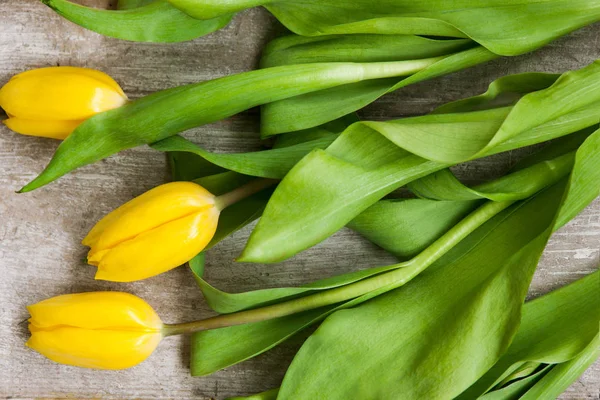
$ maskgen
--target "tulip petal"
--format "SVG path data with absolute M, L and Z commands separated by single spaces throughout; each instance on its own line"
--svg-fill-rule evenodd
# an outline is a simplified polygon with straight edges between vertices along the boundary
M 161 333 L 146 333 L 133 331 L 89 330 L 72 327 L 58 327 L 49 331 L 34 331 L 26 345 L 52 360 L 59 363 L 88 368 L 116 370 L 128 368 L 136 365 L 148 358 L 160 343 L 162 337 Z
M 126 96 L 119 84 L 109 75 L 101 71 L 89 68 L 66 66 L 61 66 L 57 67 L 49 67 L 41 68 L 25 71 L 13 76 L 10 81 L 25 77 L 28 78 L 35 77 L 40 78 L 59 73 L 77 74 L 84 75 L 104 83 L 123 96 L 126 97 Z
M 24 119 L 35 120 L 81 120 L 86 119 L 98 113 L 122 106 L 127 102 L 127 98 L 121 89 L 116 89 L 115 83 L 111 78 L 99 71 L 94 71 L 72 67 L 53 67 L 25 72 L 10 80 L 0 91 L 0 105 L 6 112 Z
M 174 182 L 161 185 L 137 197 L 118 208 L 99 221 L 82 242 L 85 245 L 92 247 L 89 258 L 93 258 L 97 251 L 108 249 L 122 242 L 133 238 L 140 234 L 172 221 L 214 206 L 214 196 L 202 187 L 192 182 Z
M 121 292 L 90 292 L 57 296 L 27 307 L 30 314 L 30 328 L 33 332 L 50 329 L 59 326 L 66 326 L 90 329 L 115 329 L 119 328 L 131 331 L 146 332 L 159 332 L 162 328 L 162 323 L 159 317 L 148 303 L 136 296 Z
M 3 121 L 3 123 L 11 130 L 20 134 L 33 136 L 44 137 L 63 140 L 79 126 L 84 120 L 66 120 L 62 121 L 54 120 L 42 121 L 44 120 L 29 120 L 13 117 Z
M 214 235 L 218 222 L 219 211 L 214 207 L 207 210 L 173 221 L 141 234 L 133 239 L 121 243 L 106 253 L 99 263 L 96 279 L 120 282 L 129 282 L 143 279 L 154 276 L 174 268 L 188 261 L 204 249 Z

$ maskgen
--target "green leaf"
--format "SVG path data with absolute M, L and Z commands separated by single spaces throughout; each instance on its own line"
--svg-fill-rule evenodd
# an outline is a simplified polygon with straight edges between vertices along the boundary
M 506 76 L 499 78 L 490 84 L 487 91 L 480 95 L 464 99 L 451 102 L 436 108 L 432 113 L 437 114 L 459 113 L 464 112 L 485 110 L 495 108 L 510 106 L 516 104 L 520 98 L 529 93 L 546 89 L 556 82 L 560 75 L 558 74 L 536 73 L 523 73 Z
M 393 399 L 452 398 L 460 393 L 495 363 L 508 347 L 518 327 L 521 306 L 525 298 L 530 280 L 550 233 L 550 228 L 564 187 L 563 183 L 497 216 L 504 221 L 471 248 L 469 241 L 461 242 L 454 250 L 463 255 L 452 263 L 441 260 L 404 287 L 382 295 L 358 307 L 338 312 L 329 317 L 305 343 L 296 356 L 285 377 L 278 398 L 311 399 L 320 395 L 332 399 Z
M 539 382 L 524 395 L 520 399 L 527 400 L 534 400 L 547 398 L 549 399 L 556 398 L 574 382 L 576 381 L 587 368 L 600 358 L 600 335 L 597 335 L 584 350 L 577 356 L 571 360 L 553 367 Z
M 275 320 L 197 333 L 193 336 L 192 371 L 193 375 L 206 375 L 266 351 L 304 328 L 320 321 L 335 310 L 349 307 L 367 300 L 377 293 L 373 293 L 335 307 L 327 307 L 320 311 L 308 312 L 301 315 L 293 315 Z M 213 287 L 202 279 L 204 267 L 202 258 L 197 258 L 190 265 L 197 281 L 209 305 L 218 312 L 227 313 L 263 306 L 309 294 L 350 284 L 388 271 L 397 270 L 401 271 L 398 279 L 410 280 L 414 273 L 414 260 L 408 262 L 358 271 L 319 281 L 297 288 L 279 288 L 232 294 L 223 292 Z M 385 240 L 397 246 L 403 244 L 402 240 L 394 243 L 394 239 L 408 235 L 411 240 L 424 248 L 449 230 L 457 221 L 450 221 L 430 212 L 432 205 L 445 204 L 447 209 L 454 211 L 452 207 L 461 208 L 463 202 L 438 202 L 430 200 L 406 200 L 409 208 L 396 208 L 396 203 L 384 208 L 382 214 L 383 220 L 379 220 L 376 207 L 382 202 L 378 203 L 370 213 L 363 218 L 363 224 L 371 219 L 380 225 L 378 231 Z M 408 215 L 405 211 L 410 211 L 423 218 L 419 223 L 430 227 L 429 231 L 420 236 L 411 234 L 413 215 Z M 540 189 L 557 181 L 560 175 L 549 181 L 542 179 L 536 174 L 530 174 L 530 180 L 538 184 Z M 543 157 L 536 155 L 542 164 L 550 162 Z M 398 226 L 407 228 L 404 232 L 392 230 Z M 270 333 L 266 336 L 259 335 L 261 328 Z M 487 224 L 489 230 L 493 229 L 494 224 Z M 528 196 L 528 192 L 524 191 L 521 198 Z M 540 171 L 533 166 L 530 171 Z M 550 154 L 554 155 L 554 149 L 550 148 Z M 368 234 L 367 230 L 362 230 L 363 234 Z M 566 168 L 565 175 L 571 168 Z M 465 213 L 469 210 L 460 210 Z M 563 151 L 568 152 L 568 147 Z M 516 192 L 514 198 L 518 198 Z M 418 271 L 420 266 L 416 265 Z
M 427 176 L 409 184 L 411 191 L 420 197 L 438 200 L 470 200 L 487 199 L 495 201 L 505 201 L 514 199 L 515 197 L 522 198 L 531 196 L 539 190 L 539 183 L 531 181 L 531 176 L 534 175 L 547 182 L 553 182 L 570 171 L 575 161 L 575 152 L 571 152 L 543 163 L 539 163 L 532 166 L 512 173 L 500 179 L 479 185 L 473 188 L 469 188 L 464 185 L 454 176 L 450 170 L 443 170 Z
M 574 152 L 590 135 L 570 135 L 553 143 L 526 159 L 535 159 L 537 163 L 525 166 L 512 173 L 493 181 L 471 188 L 467 187 L 456 180 L 450 172 L 445 170 L 427 176 L 409 185 L 412 190 L 422 196 L 446 201 L 433 201 L 417 199 L 400 200 L 396 199 L 379 201 L 352 220 L 347 226 L 359 232 L 373 242 L 402 258 L 413 256 L 424 249 L 480 204 L 479 199 L 493 199 L 497 201 L 517 200 L 531 196 L 542 187 L 556 182 L 571 170 L 575 156 Z
M 278 397 L 300 399 L 326 395 L 328 399 L 358 397 L 366 399 L 405 398 L 451 398 L 459 394 L 486 372 L 507 350 L 518 327 L 521 307 L 532 275 L 562 207 L 576 207 L 568 201 L 569 192 L 581 190 L 580 185 L 592 192 L 598 189 L 589 186 L 589 169 L 576 162 L 570 178 L 511 208 L 495 218 L 497 226 L 490 228 L 494 220 L 488 222 L 455 247 L 451 252 L 413 280 L 410 285 L 384 294 L 358 307 L 332 314 L 304 344 L 287 373 Z M 584 142 L 578 152 L 578 157 L 584 158 L 600 132 L 598 131 Z M 594 328 L 597 334 L 598 318 L 580 309 L 581 314 Z M 535 353 L 549 343 L 542 340 L 539 345 L 527 348 Z M 563 324 L 578 334 L 580 330 L 570 324 Z M 556 307 L 548 307 L 549 312 L 556 313 Z M 550 337 L 554 354 L 556 342 Z M 577 203 L 578 212 L 585 204 Z M 565 351 L 565 346 L 558 349 L 559 354 Z M 597 306 L 589 309 L 600 312 Z M 597 296 L 591 296 L 595 302 L 599 300 Z
M 424 59 L 412 61 L 401 61 L 385 63 L 321 63 L 278 67 L 248 72 L 199 83 L 164 90 L 131 102 L 119 108 L 98 114 L 82 123 L 59 147 L 46 169 L 21 191 L 28 191 L 38 188 L 81 166 L 89 164 L 126 149 L 159 141 L 191 128 L 217 121 L 258 105 L 311 92 L 367 80 L 409 75 L 434 63 L 438 59 Z
M 439 39 L 410 35 L 349 35 L 308 37 L 289 35 L 271 41 L 266 47 L 261 58 L 261 68 L 265 68 L 284 65 L 329 62 L 383 62 L 388 61 L 411 60 L 441 56 L 467 50 L 475 46 L 472 41 L 465 39 Z
M 492 391 L 478 398 L 481 400 L 511 400 L 518 399 L 539 381 L 548 371 L 552 369 L 553 365 L 547 365 L 536 372 L 514 382 L 500 389 Z
M 474 47 L 474 42 L 468 43 L 463 40 L 450 40 L 447 45 L 463 46 L 463 50 L 429 68 L 401 81 L 369 82 L 325 90 L 275 102 L 263 106 L 262 111 L 261 129 L 264 136 L 303 129 L 328 121 L 333 116 L 337 117 L 365 106 L 385 94 L 410 84 L 466 68 L 496 58 L 500 55 L 515 55 L 500 52 L 488 43 L 480 42 L 483 46 Z M 319 30 L 316 37 L 308 37 L 290 36 L 278 39 L 268 45 L 262 60 L 263 66 L 284 65 L 294 63 L 337 61 L 351 61 L 365 59 L 383 59 L 394 56 L 420 58 L 418 41 L 432 40 L 407 34 L 435 35 L 420 26 L 418 31 L 402 31 L 404 36 L 393 35 L 388 32 L 374 31 L 380 35 L 358 34 L 339 36 L 320 36 L 328 31 Z M 520 46 L 527 45 L 528 41 L 522 39 L 533 37 L 541 33 L 540 26 L 535 29 L 531 29 L 533 25 L 542 25 L 544 23 L 536 20 L 526 27 L 519 27 L 530 31 L 517 36 L 519 41 L 512 43 L 525 51 L 531 51 Z M 506 17 L 506 4 L 496 4 L 478 11 L 501 14 L 500 18 Z M 462 7 L 458 10 L 453 10 L 453 16 L 461 14 L 477 13 L 478 3 L 472 1 L 473 9 Z M 516 31 L 512 30 L 490 38 L 497 41 L 499 45 L 506 45 L 507 37 Z M 526 5 L 521 2 L 515 6 L 520 9 L 520 17 L 529 12 L 529 6 L 536 7 L 540 4 Z M 575 21 L 565 19 L 565 15 L 557 14 L 564 25 Z M 455 8 L 457 5 L 437 4 L 438 8 Z M 403 7 L 403 2 L 395 1 L 394 10 Z M 596 15 L 592 19 L 600 20 L 600 12 L 596 9 Z M 487 23 L 481 28 L 492 29 L 489 25 L 497 25 Z M 396 50 L 396 44 L 402 44 L 402 51 Z M 340 7 L 365 7 L 353 4 Z M 405 26 L 402 20 L 398 20 L 400 29 Z M 570 7 L 568 2 L 558 2 L 563 6 Z M 552 6 L 544 2 L 545 11 Z M 442 34 L 442 36 L 455 36 L 462 37 L 462 35 Z M 311 4 L 309 8 L 319 8 L 319 5 Z M 366 18 L 364 14 L 358 15 L 354 18 Z M 434 7 L 428 3 L 423 8 Z M 404 5 L 408 10 L 414 6 Z M 554 35 L 556 31 L 545 32 Z M 331 7 L 327 12 L 334 12 Z M 449 16 L 442 13 L 442 18 Z M 339 12 L 339 4 L 335 12 Z M 476 25 L 471 21 L 468 25 Z M 464 49 L 468 45 L 472 49 Z
M 466 0 L 458 2 L 450 2 L 443 0 L 428 0 L 416 2 L 409 0 L 383 0 L 375 2 L 368 0 L 305 0 L 301 2 L 293 0 L 234 0 L 225 2 L 217 0 L 170 0 L 173 5 L 198 18 L 205 19 L 236 12 L 252 7 L 263 5 L 289 29 L 298 34 L 306 36 L 353 33 L 402 34 L 415 34 L 429 36 L 469 37 L 500 55 L 515 55 L 536 49 L 563 35 L 600 19 L 600 7 L 595 0 L 488 0 L 483 4 L 477 0 Z
M 584 205 L 588 204 L 594 199 L 600 196 L 600 185 L 596 183 L 600 182 L 600 150 L 600 129 L 588 137 L 576 155 L 575 164 L 574 169 L 582 172 L 571 177 L 571 183 L 572 189 L 568 192 L 556 222 L 556 229 L 564 225 L 580 212 Z
M 598 296 L 598 285 L 600 277 L 600 270 L 572 284 L 529 302 L 524 306 L 521 326 L 510 347 L 498 362 L 482 377 L 457 399 L 463 400 L 477 398 L 485 393 L 512 374 L 523 365 L 529 362 L 549 364 L 558 364 L 566 362 L 574 358 L 583 351 L 597 335 L 600 321 L 600 296 Z
M 599 303 L 597 289 L 600 270 L 574 283 L 524 305 L 521 325 L 513 342 L 504 356 L 486 375 L 498 370 L 496 366 L 502 364 L 518 347 L 518 351 L 531 354 L 542 349 L 541 354 L 555 354 L 564 359 L 565 342 L 584 343 L 590 332 L 590 323 L 594 322 L 594 314 L 598 322 Z M 525 399 L 535 400 L 543 398 L 555 398 L 578 378 L 600 355 L 600 336 L 596 335 L 587 346 L 572 358 L 560 364 L 538 364 L 538 368 L 534 367 L 531 374 L 489 392 L 481 397 L 472 390 L 476 385 L 456 399 L 506 400 Z M 591 313 L 585 324 L 585 329 L 581 332 L 578 325 L 569 321 L 569 312 L 575 310 L 578 317 L 587 312 Z M 557 325 L 562 328 L 561 334 L 554 333 L 552 328 Z M 577 348 L 571 345 L 570 354 Z M 528 345 L 536 349 L 530 352 Z M 543 317 L 548 317 L 551 322 L 546 321 Z M 546 336 L 551 332 L 552 338 Z M 543 341 L 542 346 L 537 341 Z M 560 358 L 552 357 L 555 361 Z M 585 307 L 583 311 L 578 308 Z
M 307 151 L 327 142 L 331 143 L 346 127 L 359 120 L 355 115 L 349 115 L 341 119 L 333 121 L 323 126 L 296 133 L 292 135 L 280 135 L 277 139 L 273 148 L 279 151 L 273 152 L 268 150 L 260 152 L 235 154 L 217 154 L 208 152 L 178 135 L 152 144 L 153 149 L 167 152 L 170 166 L 175 180 L 187 181 L 224 172 L 228 169 L 243 173 L 273 178 L 280 175 L 291 168 L 290 158 L 303 156 Z M 286 147 L 292 147 L 286 150 L 281 150 Z M 315 147 L 308 145 L 309 141 Z
M 381 200 L 370 207 L 353 219 L 347 226 L 352 229 L 357 231 L 371 241 L 402 259 L 406 259 L 417 254 L 428 246 L 445 232 L 477 207 L 481 203 L 474 201 L 436 201 L 417 199 L 410 199 L 406 200 Z
M 395 79 L 382 79 L 371 81 L 366 81 L 310 93 L 265 104 L 261 109 L 261 133 L 263 137 L 310 128 L 355 111 L 366 106 L 385 94 L 415 83 L 452 73 L 499 57 L 482 47 L 476 47 L 449 55 L 428 67 L 401 80 Z
M 219 167 L 224 170 L 230 170 L 246 175 L 277 179 L 282 179 L 289 170 L 301 159 L 312 150 L 326 148 L 334 141 L 337 136 L 333 134 L 324 137 L 286 147 L 254 152 L 229 154 L 221 153 L 212 153 L 207 151 L 178 135 L 160 141 L 152 144 L 152 148 L 160 151 L 182 153 L 191 153 L 197 156 L 192 160 L 204 159 L 194 166 L 190 159 L 190 166 L 185 169 L 198 171 L 202 169 L 216 170 L 215 166 Z M 184 157 L 181 161 L 187 164 L 185 156 L 179 156 Z
M 106 10 L 87 7 L 76 4 L 66 0 L 40 0 L 45 4 L 67 19 L 85 28 L 107 36 L 126 40 L 144 42 L 178 42 L 190 40 L 210 33 L 220 29 L 230 22 L 232 15 L 224 15 L 208 20 L 199 20 L 192 17 L 174 7 L 166 0 L 147 1 L 143 0 L 124 2 L 119 2 L 119 10 Z
M 314 150 L 294 166 L 277 188 L 241 256 L 241 260 L 256 262 L 276 262 L 287 258 L 323 240 L 348 223 L 359 214 L 384 196 L 401 186 L 460 162 L 545 141 L 570 134 L 588 127 L 597 127 L 600 110 L 600 62 L 596 62 L 587 67 L 566 74 L 547 89 L 530 93 L 520 98 L 514 106 L 446 114 L 435 114 L 386 122 L 360 122 L 349 127 L 325 150 Z M 538 87 L 539 74 L 531 77 L 536 83 L 527 87 Z M 516 80 L 524 82 L 524 75 L 518 75 Z M 511 87 L 503 84 L 498 90 Z M 529 115 L 536 125 L 527 120 Z
M 227 399 L 228 400 L 276 400 L 279 389 L 275 388 L 268 391 L 253 395 L 245 397 L 235 397 Z
M 135 8 L 145 6 L 157 0 L 118 0 L 117 5 L 117 9 L 122 10 Z

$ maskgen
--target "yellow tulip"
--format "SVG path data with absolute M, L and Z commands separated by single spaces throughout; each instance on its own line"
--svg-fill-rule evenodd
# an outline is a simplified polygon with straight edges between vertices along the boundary
M 31 336 L 26 345 L 55 362 L 82 367 L 101 369 L 122 369 L 134 366 L 148 358 L 159 344 L 163 336 L 163 323 L 151 306 L 141 299 L 131 294 L 118 292 L 92 292 L 78 294 L 64 295 L 48 299 L 27 307 L 30 314 L 29 325 Z
M 9 118 L 3 122 L 12 130 L 21 134 L 59 139 L 64 139 L 82 122 L 98 113 L 113 109 L 123 105 L 128 101 L 126 96 L 116 81 L 106 74 L 96 70 L 74 67 L 49 67 L 23 72 L 13 77 L 5 86 L 0 89 L 0 108 L 4 109 Z
M 174 182 L 159 186 L 126 203 L 100 220 L 83 241 L 84 245 L 89 246 L 88 263 L 98 267 L 96 279 L 124 282 L 136 281 L 157 275 L 172 269 L 190 260 L 204 249 L 214 236 L 218 223 L 220 208 L 216 206 L 215 196 L 200 186 L 192 182 Z

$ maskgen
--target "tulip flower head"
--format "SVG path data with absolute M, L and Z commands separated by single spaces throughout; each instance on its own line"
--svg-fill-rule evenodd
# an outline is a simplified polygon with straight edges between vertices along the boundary
M 150 356 L 162 339 L 163 323 L 151 306 L 141 299 L 131 294 L 118 292 L 92 292 L 86 293 L 57 296 L 27 307 L 30 314 L 29 325 L 31 336 L 26 345 L 55 362 L 81 367 L 100 369 L 122 369 L 135 366 Z
M 89 233 L 82 243 L 90 248 L 88 256 L 88 263 L 98 267 L 96 279 L 124 282 L 136 281 L 160 274 L 185 263 L 202 251 L 209 243 L 216 232 L 220 211 L 215 202 L 215 196 L 194 182 L 171 182 L 157 187 L 132 200 L 105 216 Z
M 21 134 L 59 139 L 64 139 L 78 126 L 85 120 L 101 112 L 107 111 L 124 105 L 128 100 L 118 83 L 105 73 L 92 69 L 73 67 L 49 67 L 24 72 L 15 76 L 4 86 L 0 90 L 0 108 L 4 109 L 9 118 L 3 121 L 11 130 Z

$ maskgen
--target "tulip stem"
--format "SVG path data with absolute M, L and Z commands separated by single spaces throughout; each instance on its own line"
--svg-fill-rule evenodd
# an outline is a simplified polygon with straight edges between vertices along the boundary
M 215 200 L 215 204 L 218 209 L 222 210 L 238 202 L 275 184 L 280 181 L 273 179 L 262 178 L 264 179 L 255 179 L 240 187 L 232 191 L 217 197 Z
M 179 324 L 165 325 L 163 332 L 165 336 L 190 333 L 274 319 L 350 300 L 380 290 L 384 292 L 397 288 L 408 282 L 438 260 L 472 232 L 514 203 L 514 201 L 496 202 L 490 201 L 477 209 L 448 231 L 418 255 L 406 262 L 390 266 L 391 271 L 382 273 L 359 281 L 304 297 L 260 308 L 229 314 L 225 314 L 198 321 Z

